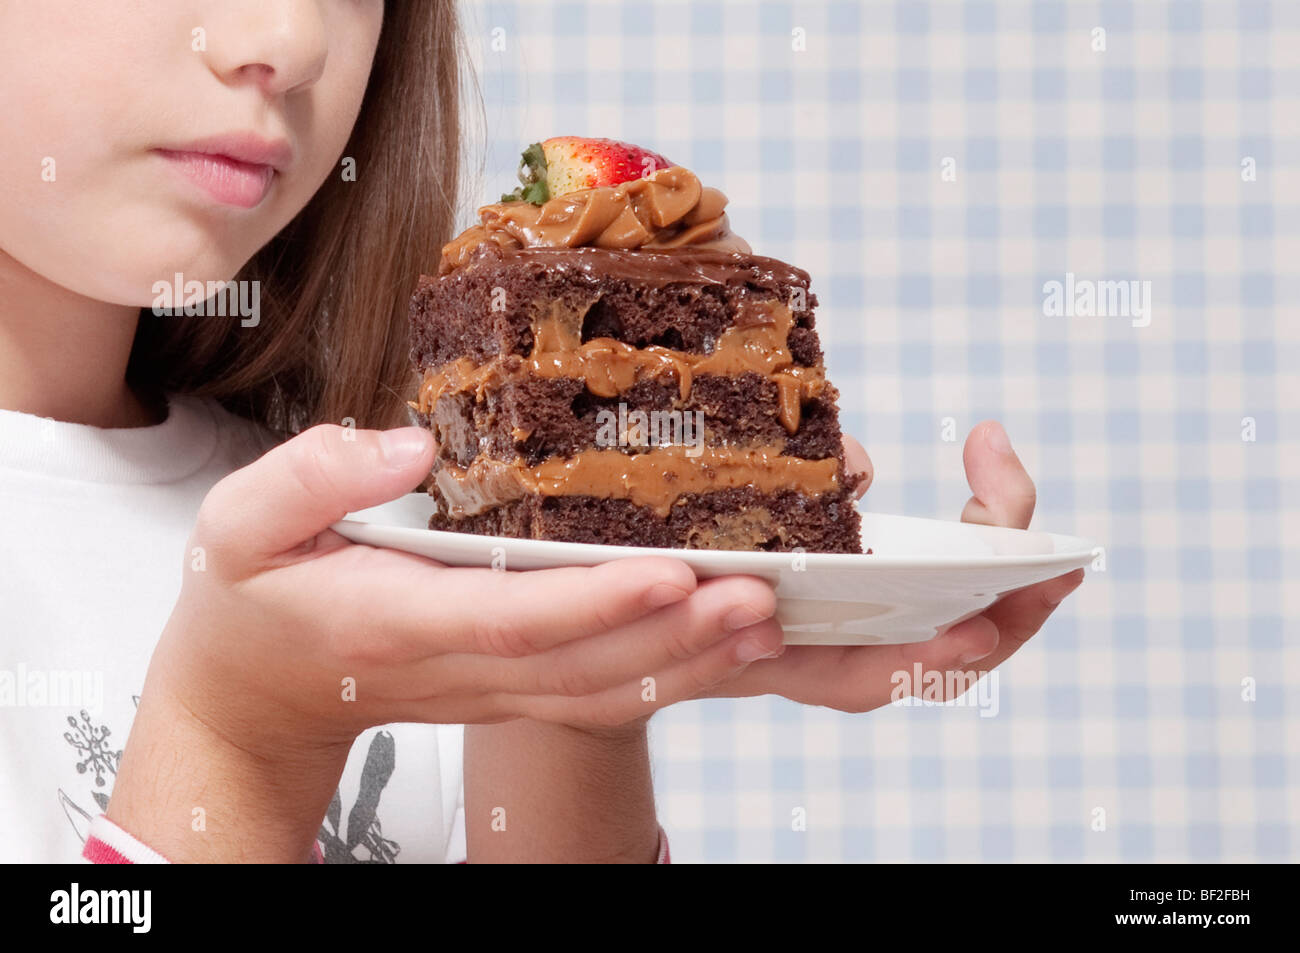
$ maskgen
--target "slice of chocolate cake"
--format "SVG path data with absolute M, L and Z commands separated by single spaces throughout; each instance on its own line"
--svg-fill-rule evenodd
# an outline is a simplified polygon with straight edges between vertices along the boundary
M 756 256 L 728 229 L 723 195 L 661 157 L 605 140 L 558 139 L 529 148 L 522 192 L 480 210 L 481 222 L 445 246 L 438 276 L 422 278 L 411 304 L 414 364 L 422 379 L 415 408 L 438 442 L 430 490 L 438 504 L 431 528 L 502 536 L 658 547 L 856 553 L 862 551 L 853 491 L 858 481 L 845 473 L 834 389 L 825 378 L 807 273 L 777 260 Z

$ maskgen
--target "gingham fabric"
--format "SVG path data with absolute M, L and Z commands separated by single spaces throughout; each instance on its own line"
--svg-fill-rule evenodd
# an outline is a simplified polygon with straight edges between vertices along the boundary
M 691 168 L 730 195 L 732 226 L 760 252 L 799 264 L 813 274 L 830 377 L 840 387 L 845 427 L 863 438 L 877 467 L 867 509 L 956 519 L 966 498 L 960 441 L 981 418 L 1001 419 L 1040 488 L 1035 527 L 1104 541 L 1105 563 L 1000 674 L 996 717 L 970 707 L 889 708 L 854 716 L 768 699 L 690 703 L 655 717 L 652 734 L 662 817 L 680 861 L 1205 861 L 1298 859 L 1300 798 L 1300 650 L 1296 645 L 1300 377 L 1300 2 L 660 2 L 556 3 L 525 0 L 466 4 L 468 39 L 480 72 L 487 157 L 472 199 L 493 201 L 511 180 L 521 146 L 554 134 L 607 136 L 644 144 Z M 1044 284 L 1071 280 L 1151 282 L 1149 325 L 1137 317 L 1046 314 Z

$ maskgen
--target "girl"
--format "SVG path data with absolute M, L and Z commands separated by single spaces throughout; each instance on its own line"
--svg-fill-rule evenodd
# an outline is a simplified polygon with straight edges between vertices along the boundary
M 449 568 L 409 555 L 349 544 L 327 528 L 344 514 L 409 493 L 431 469 L 429 434 L 407 426 L 406 296 L 451 233 L 457 188 L 459 53 L 452 0 L 137 0 L 109 5 L 81 0 L 2 5 L 0 13 L 0 463 L 3 619 L 0 665 L 0 860 L 69 860 L 84 838 L 95 860 L 666 860 L 666 846 L 655 818 L 644 725 L 653 710 L 694 696 L 774 694 L 860 712 L 888 702 L 894 669 L 996 666 L 1022 643 L 1077 583 L 1078 574 L 1018 592 L 926 645 L 783 651 L 770 588 L 743 576 L 698 583 L 684 563 L 665 557 L 523 574 Z M 964 517 L 1023 527 L 1032 513 L 1033 487 L 998 425 L 981 424 L 966 445 L 966 466 L 975 495 Z M 238 314 L 169 315 L 150 308 L 168 285 L 234 279 L 240 292 Z M 655 701 L 641 699 L 644 677 L 656 678 Z M 866 455 L 854 444 L 850 459 L 869 471 Z

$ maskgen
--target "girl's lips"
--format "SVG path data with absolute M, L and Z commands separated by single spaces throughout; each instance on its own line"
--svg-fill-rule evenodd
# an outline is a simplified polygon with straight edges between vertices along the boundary
M 257 206 L 267 194 L 276 172 L 272 165 L 246 162 L 221 154 L 159 149 L 158 153 L 210 196 L 220 203 L 248 209 Z

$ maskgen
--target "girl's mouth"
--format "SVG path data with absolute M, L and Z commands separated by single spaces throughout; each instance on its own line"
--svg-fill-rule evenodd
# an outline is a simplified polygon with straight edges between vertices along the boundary
M 219 203 L 247 209 L 257 206 L 265 197 L 276 174 L 276 168 L 268 163 L 244 161 L 226 154 L 214 152 L 158 149 L 158 153 L 197 186 Z

